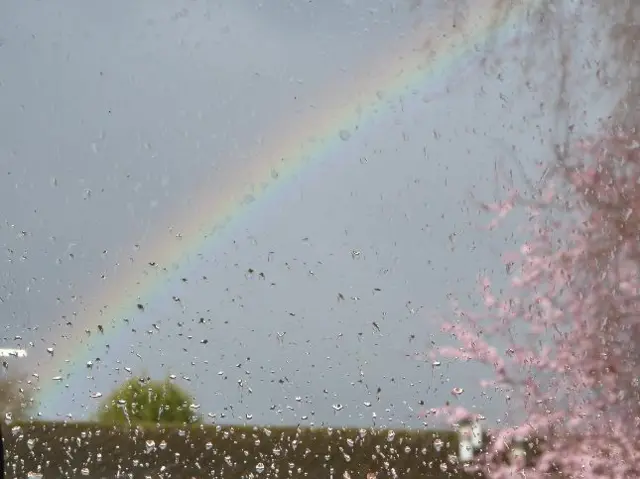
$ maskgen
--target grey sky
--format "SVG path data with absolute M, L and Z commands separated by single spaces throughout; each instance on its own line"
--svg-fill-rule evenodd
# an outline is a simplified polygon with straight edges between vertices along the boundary
M 254 422 L 299 422 L 369 424 L 375 410 L 379 424 L 417 423 L 418 400 L 434 407 L 449 399 L 452 386 L 465 387 L 464 404 L 477 407 L 494 419 L 505 411 L 502 401 L 481 401 L 477 385 L 480 369 L 470 365 L 446 367 L 439 371 L 406 356 L 442 342 L 434 310 L 447 311 L 447 292 L 465 296 L 472 291 L 478 269 L 495 269 L 509 230 L 491 236 L 478 232 L 479 219 L 467 193 L 489 198 L 495 191 L 494 160 L 532 162 L 546 151 L 537 136 L 547 128 L 535 93 L 526 98 L 513 90 L 523 82 L 517 67 L 504 65 L 501 78 L 464 64 L 445 95 L 441 82 L 423 85 L 432 102 L 424 103 L 420 95 L 356 134 L 267 199 L 254 205 L 245 218 L 170 280 L 165 293 L 132 319 L 137 333 L 121 328 L 109 350 L 90 352 L 104 361 L 89 380 L 82 364 L 42 409 L 46 416 L 69 413 L 81 418 L 96 408 L 90 392 L 106 392 L 127 377 L 122 367 L 159 376 L 171 372 L 192 379 L 185 384 L 205 411 L 241 419 L 251 413 Z M 189 215 L 195 187 L 208 177 L 214 186 L 218 169 L 232 170 L 248 161 L 257 137 L 273 132 L 272 123 L 292 123 L 323 85 L 337 85 L 356 68 L 369 64 L 431 11 L 449 21 L 441 7 L 369 1 L 260 2 L 72 1 L 49 3 L 11 0 L 0 8 L 0 200 L 3 205 L 0 232 L 5 257 L 0 276 L 0 309 L 7 345 L 15 344 L 15 334 L 36 342 L 31 356 L 46 359 L 45 347 L 57 341 L 57 354 L 75 355 L 70 346 L 46 331 L 77 310 L 76 327 L 82 328 L 83 298 L 94 296 L 111 280 L 99 277 L 152 242 L 173 221 L 168 211 Z M 265 272 L 266 281 L 246 275 L 248 269 Z M 162 324 L 159 332 L 147 335 L 152 323 Z M 330 406 L 338 402 L 346 407 L 337 414 Z M 379 323 L 383 334 L 376 334 L 371 321 Z M 379 385 L 383 389 L 378 403 L 374 393 Z

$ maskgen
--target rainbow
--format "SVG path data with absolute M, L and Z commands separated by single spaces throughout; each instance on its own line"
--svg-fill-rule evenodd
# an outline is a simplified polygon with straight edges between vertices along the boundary
M 29 356 L 38 358 L 31 368 L 39 373 L 36 399 L 44 416 L 54 416 L 65 411 L 57 411 L 65 387 L 61 384 L 72 382 L 74 373 L 85 376 L 85 363 L 93 358 L 92 351 L 100 351 L 119 330 L 122 318 L 135 316 L 138 303 L 149 304 L 157 297 L 167 293 L 167 286 L 194 257 L 206 249 L 214 248 L 224 229 L 239 222 L 257 205 L 309 165 L 318 162 L 330 152 L 338 150 L 348 135 L 367 126 L 392 109 L 392 105 L 406 98 L 411 101 L 418 101 L 425 90 L 434 91 L 433 82 L 440 79 L 471 55 L 475 55 L 492 35 L 503 34 L 510 37 L 528 11 L 538 0 L 521 0 L 507 15 L 498 19 L 491 13 L 496 0 L 471 0 L 475 4 L 457 26 L 453 27 L 450 17 L 446 20 L 447 26 L 426 25 L 410 33 L 373 65 L 366 65 L 350 88 L 343 85 L 318 96 L 317 104 L 324 106 L 320 109 L 311 109 L 304 118 L 276 127 L 267 144 L 260 144 L 250 155 L 249 165 L 228 175 L 213 188 L 206 184 L 195 198 L 192 210 L 171 216 L 175 221 L 170 231 L 162 230 L 150 248 L 138 251 L 135 262 L 125 266 L 117 274 L 117 281 L 110 281 L 109 286 L 95 292 L 95 296 L 74 319 L 73 327 L 61 325 L 50 333 L 49 340 L 61 345 L 52 358 L 38 350 Z M 167 268 L 163 274 L 149 267 L 150 261 Z M 99 324 L 104 325 L 105 335 L 95 334 Z M 84 330 L 94 331 L 89 338 Z

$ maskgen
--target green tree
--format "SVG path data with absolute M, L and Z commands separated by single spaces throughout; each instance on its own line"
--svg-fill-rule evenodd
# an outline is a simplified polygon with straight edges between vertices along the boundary
M 129 424 L 147 422 L 168 424 L 173 423 L 194 423 L 199 421 L 199 417 L 193 412 L 191 395 L 170 380 L 160 381 L 137 377 L 129 380 L 121 386 L 104 401 L 97 415 L 98 420 L 102 422 L 121 424 Z

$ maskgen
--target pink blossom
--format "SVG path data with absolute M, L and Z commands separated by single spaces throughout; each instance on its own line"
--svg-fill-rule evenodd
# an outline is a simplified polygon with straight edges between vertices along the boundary
M 516 474 L 532 479 L 555 477 L 624 479 L 640 476 L 640 138 L 617 131 L 598 139 L 579 143 L 571 156 L 565 159 L 550 183 L 545 185 L 534 205 L 525 204 L 531 214 L 527 229 L 530 236 L 518 251 L 505 253 L 502 258 L 508 267 L 512 286 L 499 294 L 492 290 L 489 278 L 479 278 L 479 284 L 484 310 L 471 312 L 455 307 L 456 322 L 445 322 L 442 327 L 459 345 L 439 347 L 433 354 L 483 363 L 493 368 L 495 380 L 482 380 L 482 386 L 503 386 L 526 414 L 521 424 L 491 432 L 491 444 L 472 466 L 492 478 L 508 478 Z M 538 454 L 528 462 L 505 463 L 504 454 L 518 437 L 540 439 Z M 513 190 L 504 201 L 484 206 L 493 215 L 492 228 L 525 199 Z M 441 408 L 434 411 L 456 421 L 469 413 L 461 408 Z M 509 342 L 503 353 L 490 344 L 493 336 Z M 522 334 L 511 335 L 514 328 L 527 330 L 527 342 L 521 342 Z M 569 213 L 554 214 L 570 204 Z

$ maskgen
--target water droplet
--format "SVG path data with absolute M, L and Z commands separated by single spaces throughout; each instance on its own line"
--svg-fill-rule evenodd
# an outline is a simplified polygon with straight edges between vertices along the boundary
M 366 401 L 363 403 L 365 407 L 371 407 L 372 405 L 372 403 L 368 401 Z
M 162 450 L 165 450 L 167 448 L 167 444 L 166 441 L 162 440 L 159 444 L 159 448 Z
M 91 394 L 91 398 L 96 399 L 100 398 L 102 397 L 102 393 L 98 392 L 94 392 L 96 393 Z
M 29 449 L 29 450 L 33 450 L 33 449 L 35 445 L 35 440 L 31 438 L 30 437 L 27 441 L 27 445 Z
M 8 426 L 9 425 L 12 423 L 13 419 L 13 415 L 11 412 L 7 412 L 5 415 L 5 422 Z
M 333 404 L 332 407 L 335 411 L 339 411 L 343 409 L 344 406 L 341 404 Z
M 54 381 L 62 381 L 62 377 L 60 376 L 55 376 L 51 379 Z
M 350 139 L 351 135 L 351 134 L 348 130 L 342 129 L 341 131 L 340 129 L 339 135 L 340 139 L 344 141 L 348 141 Z
M 258 473 L 262 473 L 264 471 L 265 467 L 263 463 L 261 462 L 259 462 L 256 466 L 256 470 Z
M 441 365 L 441 362 L 439 361 L 433 361 L 432 364 L 432 366 L 437 367 Z
M 441 472 L 442 471 L 444 472 L 447 471 L 448 467 L 446 463 L 444 462 L 443 461 L 440 465 Z
M 213 447 L 212 441 L 211 443 L 210 441 L 205 444 L 206 451 L 207 450 L 211 450 Z
M 439 452 L 442 448 L 444 443 L 443 442 L 441 439 L 438 438 L 434 440 L 433 445 L 436 451 Z
M 392 442 L 394 440 L 395 436 L 395 431 L 391 430 L 389 430 L 387 436 L 387 440 L 388 442 Z
M 452 394 L 457 396 L 461 395 L 464 391 L 464 389 L 459 387 L 456 387 L 452 389 Z
M 349 438 L 348 437 L 347 441 L 346 441 L 349 446 L 352 447 L 354 446 L 354 442 L 353 439 Z
M 50 347 L 48 349 L 47 347 L 47 352 L 52 355 L 54 354 L 54 348 Z
M 81 470 L 81 475 L 84 476 L 89 476 L 90 472 L 88 468 L 87 469 L 86 467 Z
M 149 439 L 145 442 L 147 454 L 148 453 L 152 452 L 155 448 L 155 443 L 153 440 Z

